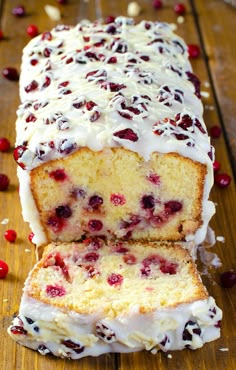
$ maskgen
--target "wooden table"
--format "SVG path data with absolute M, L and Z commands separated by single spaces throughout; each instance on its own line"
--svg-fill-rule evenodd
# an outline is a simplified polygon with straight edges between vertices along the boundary
M 9 219 L 8 224 L 0 224 L 0 258 L 8 263 L 10 271 L 6 279 L 0 280 L 0 368 L 4 370 L 50 370 L 95 369 L 99 370 L 114 369 L 163 369 L 176 370 L 205 369 L 236 370 L 235 288 L 229 289 L 221 288 L 219 280 L 220 272 L 235 269 L 236 231 L 235 225 L 236 213 L 236 196 L 233 174 L 236 170 L 236 91 L 235 87 L 236 77 L 236 46 L 234 33 L 235 29 L 236 10 L 220 0 L 185 0 L 187 11 L 182 24 L 172 9 L 175 1 L 163 0 L 164 5 L 161 10 L 154 10 L 150 0 L 138 0 L 143 12 L 136 19 L 158 20 L 178 23 L 177 33 L 185 38 L 187 43 L 196 43 L 201 45 L 201 56 L 192 62 L 194 69 L 202 81 L 203 101 L 205 108 L 205 120 L 208 127 L 220 125 L 224 134 L 218 139 L 212 140 L 216 150 L 216 159 L 221 162 L 221 171 L 233 176 L 229 187 L 223 190 L 214 186 L 211 198 L 217 203 L 217 212 L 211 223 L 216 235 L 225 237 L 225 243 L 218 241 L 210 251 L 217 254 L 222 262 L 222 267 L 209 269 L 210 274 L 202 276 L 211 296 L 212 294 L 224 313 L 221 338 L 215 342 L 207 344 L 200 350 L 173 352 L 171 359 L 164 352 L 153 355 L 145 352 L 133 354 L 109 354 L 94 358 L 87 358 L 77 361 L 72 361 L 41 356 L 35 352 L 15 344 L 5 332 L 14 315 L 18 310 L 23 284 L 29 270 L 35 262 L 34 248 L 28 240 L 29 229 L 22 219 L 17 187 L 16 167 L 11 153 L 0 153 L 0 172 L 8 175 L 11 182 L 10 188 L 5 192 L 0 192 L 0 222 L 4 219 Z M 127 7 L 128 1 L 98 0 L 83 1 L 69 0 L 67 5 L 58 5 L 56 1 L 44 0 L 40 1 L 22 0 L 27 12 L 26 17 L 16 18 L 11 14 L 12 7 L 19 4 L 18 0 L 4 0 L 0 9 L 1 25 L 5 38 L 0 41 L 0 70 L 11 65 L 19 69 L 22 49 L 29 40 L 26 30 L 27 25 L 36 24 L 41 31 L 50 30 L 57 23 L 49 19 L 44 10 L 44 5 L 49 4 L 58 6 L 63 16 L 61 23 L 74 24 L 82 19 L 87 18 L 92 20 L 109 15 L 127 15 Z M 19 102 L 18 93 L 18 83 L 7 80 L 0 76 L 0 137 L 9 137 L 13 147 L 15 138 L 15 112 Z M 18 236 L 16 241 L 13 245 L 4 239 L 4 231 L 9 228 L 16 229 Z M 221 351 L 225 347 L 229 351 Z

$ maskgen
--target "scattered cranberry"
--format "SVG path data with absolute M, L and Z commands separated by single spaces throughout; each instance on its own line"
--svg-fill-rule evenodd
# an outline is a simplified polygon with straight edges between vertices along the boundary
M 4 37 L 3 31 L 0 29 L 0 39 L 1 41 Z
M 220 161 L 219 163 L 216 159 L 213 163 L 213 169 L 215 173 L 219 171 L 220 169 L 220 165 L 221 167 L 220 163 Z
M 0 174 L 0 191 L 4 191 L 7 190 L 8 187 L 10 182 L 8 176 L 4 174 Z
M 2 260 L 0 260 L 0 278 L 5 278 L 8 273 L 8 265 Z
M 103 227 L 103 225 L 101 221 L 100 220 L 92 219 L 94 220 L 90 220 L 88 223 L 88 226 L 90 231 L 100 231 Z
M 153 0 L 152 4 L 155 9 L 158 9 L 162 8 L 163 4 L 161 0 Z
M 109 285 L 114 286 L 118 286 L 122 284 L 123 280 L 123 276 L 119 274 L 113 273 L 109 275 L 107 280 L 109 284 Z
M 226 173 L 222 173 L 220 174 L 216 174 L 215 178 L 215 182 L 220 188 L 224 188 L 229 186 L 231 181 L 231 177 L 227 174 Z
M 17 335 L 27 335 L 27 331 L 21 326 L 12 326 L 10 329 L 12 334 Z
M 5 239 L 10 242 L 13 243 L 15 242 L 17 235 L 16 231 L 12 229 L 8 229 L 4 234 Z
M 105 22 L 106 24 L 113 23 L 115 19 L 115 17 L 110 15 L 111 16 L 108 16 L 105 18 Z
M 213 138 L 219 138 L 221 134 L 222 131 L 220 126 L 215 126 L 217 125 L 213 126 L 212 126 L 209 131 L 210 131 L 210 136 Z
M 25 15 L 25 9 L 23 5 L 19 5 L 17 6 L 12 9 L 12 13 L 14 16 L 21 17 Z
M 10 148 L 10 143 L 8 139 L 6 138 L 0 138 L 0 152 L 7 152 Z
M 62 5 L 68 4 L 66 3 L 69 1 L 66 0 L 57 0 L 58 3 Z
M 12 81 L 17 81 L 19 79 L 19 75 L 17 69 L 12 67 L 8 67 L 4 68 L 2 73 L 5 78 Z
M 174 10 L 176 14 L 180 15 L 184 15 L 186 13 L 186 9 L 185 4 L 181 3 L 178 3 L 174 5 Z
M 32 24 L 28 26 L 26 32 L 27 30 L 27 34 L 33 38 L 34 37 L 38 35 L 39 34 L 38 27 L 35 25 Z
M 65 295 L 66 293 L 66 291 L 64 287 L 62 286 L 60 286 L 56 284 L 55 286 L 51 285 L 48 285 L 46 288 L 46 292 L 48 296 L 52 298 L 56 297 L 60 297 Z
M 33 231 L 32 233 L 31 231 L 28 236 L 28 240 L 32 243 L 34 242 L 32 241 L 34 236 L 34 235 Z
M 195 58 L 199 57 L 200 53 L 200 47 L 197 45 L 193 44 L 189 44 L 188 47 L 188 53 L 190 58 Z
M 124 205 L 126 203 L 126 199 L 125 199 L 124 195 L 116 193 L 115 194 L 111 194 L 110 199 L 110 200 L 115 206 Z
M 228 288 L 232 288 L 236 283 L 236 273 L 232 271 L 229 271 L 222 273 L 220 276 L 221 283 L 223 287 Z
M 49 177 L 53 178 L 56 181 L 62 182 L 67 179 L 67 176 L 64 170 L 65 169 L 58 169 L 53 171 L 52 170 L 49 174 Z

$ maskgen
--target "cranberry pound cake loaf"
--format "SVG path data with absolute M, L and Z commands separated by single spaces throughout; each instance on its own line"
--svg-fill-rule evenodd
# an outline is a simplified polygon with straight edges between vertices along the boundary
M 214 299 L 209 296 L 187 251 L 179 245 L 172 246 L 166 242 L 144 244 L 139 242 L 105 241 L 99 238 L 87 238 L 83 242 L 63 243 L 52 243 L 45 247 L 43 257 L 32 270 L 26 282 L 19 313 L 8 330 L 11 337 L 20 344 L 38 351 L 42 354 L 52 354 L 56 356 L 77 359 L 86 356 L 96 356 L 109 352 L 132 352 L 144 349 L 151 352 L 200 348 L 205 343 L 219 338 L 222 312 L 216 305 Z
M 200 82 L 192 71 L 185 42 L 174 33 L 171 26 L 165 23 L 142 21 L 136 24 L 129 18 L 119 17 L 111 24 L 105 25 L 99 22 L 82 22 L 74 27 L 59 25 L 52 30 L 33 39 L 24 49 L 20 82 L 21 105 L 18 110 L 16 147 L 13 154 L 18 164 L 18 174 L 20 185 L 20 195 L 24 219 L 29 222 L 34 235 L 33 242 L 40 247 L 52 241 L 69 242 L 93 236 L 105 237 L 109 239 L 159 241 L 193 241 L 198 244 L 204 240 L 208 223 L 214 212 L 214 204 L 208 200 L 213 181 L 212 159 L 214 155 L 203 119 L 203 108 L 200 96 Z

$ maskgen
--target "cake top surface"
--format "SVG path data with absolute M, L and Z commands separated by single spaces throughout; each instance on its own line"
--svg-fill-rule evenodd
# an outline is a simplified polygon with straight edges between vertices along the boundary
M 182 39 L 174 33 L 171 26 L 165 23 L 142 21 L 136 24 L 130 18 L 118 17 L 113 24 L 106 25 L 96 22 L 82 22 L 74 27 L 62 25 L 57 26 L 50 32 L 45 32 L 32 40 L 24 49 L 20 85 L 21 104 L 18 111 L 16 148 L 13 155 L 23 169 L 30 169 L 50 160 L 63 157 L 80 148 L 86 146 L 95 151 L 102 150 L 105 146 L 112 147 L 123 146 L 138 153 L 148 160 L 152 152 L 157 151 L 164 153 L 175 152 L 203 163 L 210 163 L 209 155 L 212 151 L 202 115 L 203 108 L 200 98 L 200 82 L 192 72 L 186 45 Z
M 45 248 L 44 254 L 38 265 L 34 268 L 26 285 L 25 290 L 30 297 L 59 308 L 65 307 L 80 314 L 92 314 L 104 311 L 108 317 L 136 313 L 151 313 L 158 309 L 162 310 L 174 308 L 182 304 L 186 304 L 207 298 L 208 296 L 195 267 L 187 251 L 177 244 L 175 248 L 167 243 L 151 243 L 147 245 L 140 243 L 116 242 L 105 242 L 99 238 L 90 238 L 81 243 L 63 244 L 51 244 Z

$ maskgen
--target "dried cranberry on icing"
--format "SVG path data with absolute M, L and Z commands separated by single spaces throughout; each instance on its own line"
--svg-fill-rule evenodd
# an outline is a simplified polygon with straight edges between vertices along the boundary
M 27 335 L 27 331 L 21 326 L 11 326 L 10 330 L 12 334 L 17 335 Z
M 34 80 L 24 88 L 27 93 L 28 93 L 37 89 L 38 87 L 38 85 L 37 81 Z
M 135 142 L 138 140 L 138 136 L 132 129 L 128 128 L 126 129 L 125 129 L 118 131 L 114 133 L 113 132 L 113 136 L 119 137 L 121 139 L 129 140 Z
M 99 337 L 104 341 L 108 343 L 116 340 L 115 332 L 107 326 L 100 322 L 99 321 L 96 325 L 96 332 L 98 336 Z
M 79 354 L 83 352 L 84 350 L 84 346 L 81 346 L 81 344 L 77 343 L 74 342 L 68 339 L 66 340 L 61 341 L 62 344 L 68 348 L 72 349 L 75 353 Z

